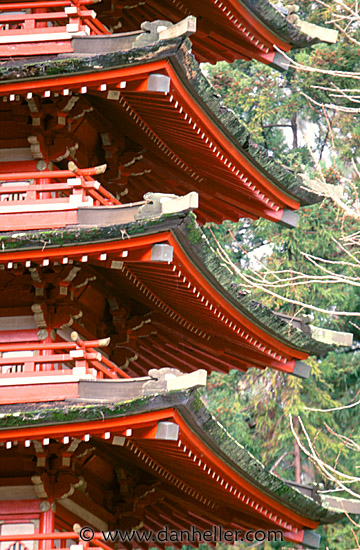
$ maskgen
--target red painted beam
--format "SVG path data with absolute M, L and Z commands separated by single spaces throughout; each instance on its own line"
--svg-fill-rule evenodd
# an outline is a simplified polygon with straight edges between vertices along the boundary
M 0 381 L 0 402 L 3 404 L 26 403 L 32 403 L 48 401 L 61 401 L 70 398 L 78 397 L 78 383 L 60 383 L 54 384 L 48 383 L 44 383 L 33 385 L 17 385 L 14 380 L 14 385 L 8 386 L 2 386 Z
M 22 534 L 16 534 L 16 533 L 9 535 L 0 535 L 0 542 L 15 541 L 21 541 L 30 540 L 34 541 L 55 540 L 63 540 L 72 539 L 79 540 L 79 533 L 73 532 L 50 532 L 44 533 Z M 95 533 L 94 538 L 102 538 L 102 533 Z
M 18 348 L 15 349 L 14 346 L 18 346 L 20 342 L 29 342 L 26 344 L 26 350 L 30 348 L 30 346 L 34 349 L 32 346 L 39 341 L 37 334 L 38 330 L 36 329 L 29 329 L 27 330 L 10 330 L 0 331 L 0 350 L 2 345 L 8 346 L 9 349 L 7 351 L 18 350 Z M 28 345 L 30 341 L 32 344 Z
M 41 250 L 22 250 L 10 252 L 0 252 L 0 262 L 10 262 L 8 261 L 18 262 L 25 261 L 31 258 L 34 263 L 45 258 L 57 260 L 68 256 L 80 259 L 84 255 L 108 253 L 120 254 L 123 251 L 130 251 L 142 247 L 147 247 L 157 243 L 168 242 L 170 235 L 170 231 L 163 232 L 151 235 L 145 235 L 131 239 L 107 242 L 82 244 L 68 246 L 48 248 Z M 120 255 L 117 259 L 124 261 Z
M 6 352 L 42 350 L 71 350 L 80 349 L 76 342 L 69 342 L 65 341 L 59 342 L 49 342 L 51 343 L 37 342 L 21 343 L 17 340 L 14 344 L 0 344 L 0 353 Z M 82 341 L 82 347 L 86 348 L 90 348 L 99 347 L 101 344 L 101 338 L 100 340 Z M 32 358 L 36 361 L 38 356 Z M 2 334 L 0 331 L 0 335 Z
M 49 1 L 45 0 L 35 0 L 31 1 L 31 5 L 27 2 L 18 2 L 4 3 L 0 3 L 0 11 L 13 10 L 27 10 L 30 6 L 32 10 L 33 9 L 41 8 L 45 9 L 48 8 L 53 9 L 53 8 L 70 6 L 74 5 L 73 0 L 53 0 Z M 90 5 L 94 4 L 94 0 L 77 0 L 76 4 L 83 5 Z
M 118 432 L 120 430 L 133 429 L 145 427 L 153 425 L 160 421 L 169 419 L 173 417 L 174 412 L 173 408 L 158 411 L 121 417 L 91 421 L 69 423 L 50 425 L 52 426 L 33 426 L 31 427 L 0 430 L 0 441 L 22 441 L 30 439 L 42 439 L 45 437 L 60 438 L 65 436 L 82 438 L 85 432 L 94 435 L 100 435 L 108 431 Z
M 9 172 L 11 173 L 0 173 L 0 177 L 1 181 L 17 181 L 20 179 L 24 180 L 31 179 L 41 179 L 48 178 L 52 179 L 65 178 L 73 178 L 77 176 L 89 176 L 101 174 L 99 173 L 100 167 L 82 168 L 74 167 L 74 170 L 55 170 L 33 171 L 23 171 L 19 173 Z
M 0 501 L 0 516 L 6 515 L 10 516 L 13 514 L 20 514 L 32 516 L 34 514 L 40 514 L 40 504 L 43 499 L 32 499 L 30 500 L 18 500 L 14 501 L 12 500 Z M 9 540 L 14 540 L 14 538 L 10 538 Z M 2 516 L 0 519 L 3 519 Z
M 145 78 L 151 73 L 158 73 L 163 72 L 167 64 L 167 60 L 162 60 L 144 65 L 128 66 L 120 69 L 92 72 L 87 73 L 86 76 L 82 73 L 80 74 L 59 76 L 55 78 L 51 77 L 38 80 L 26 81 L 19 81 L 10 84 L 4 83 L 0 84 L 0 95 L 23 93 L 25 95 L 30 92 L 39 93 L 46 90 L 59 91 L 70 88 L 82 88 L 85 81 L 87 87 L 95 86 L 99 86 L 105 82 L 111 85 L 115 85 L 123 81 Z

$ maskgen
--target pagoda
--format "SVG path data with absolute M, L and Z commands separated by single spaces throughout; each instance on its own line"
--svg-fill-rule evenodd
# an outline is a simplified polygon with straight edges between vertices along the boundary
M 200 399 L 207 373 L 268 367 L 304 378 L 311 374 L 306 357 L 327 352 L 330 345 L 317 341 L 311 325 L 296 327 L 240 291 L 225 270 L 215 239 L 203 223 L 261 217 L 295 228 L 298 208 L 318 200 L 293 174 L 277 163 L 269 152 L 257 145 L 235 116 L 223 106 L 200 71 L 198 61 L 252 57 L 276 65 L 284 51 L 327 38 L 326 31 L 294 23 L 268 3 L 200 1 L 194 15 L 182 2 L 106 2 L 93 6 L 90 0 L 26 0 L 0 4 L 0 404 L 0 541 L 3 550 L 114 548 L 108 531 L 157 533 L 163 529 L 208 531 L 217 528 L 247 533 L 280 533 L 284 539 L 317 548 L 320 536 L 312 531 L 320 525 L 338 520 L 339 514 L 326 508 L 314 491 L 300 487 L 300 491 L 271 474 L 215 421 Z M 123 549 L 180 546 L 180 540 L 115 540 Z

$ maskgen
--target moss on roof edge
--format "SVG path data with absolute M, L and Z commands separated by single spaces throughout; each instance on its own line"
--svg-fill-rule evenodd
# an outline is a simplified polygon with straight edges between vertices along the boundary
M 88 244 L 96 242 L 108 242 L 112 240 L 124 240 L 128 238 L 135 237 L 147 233 L 164 231 L 181 223 L 182 219 L 186 217 L 186 213 L 164 214 L 160 218 L 141 220 L 127 223 L 122 225 L 78 227 L 72 228 L 41 230 L 29 230 L 21 232 L 16 232 L 0 233 L 0 261 L 1 259 L 1 253 L 13 250 L 32 249 L 73 246 L 75 244 Z
M 282 40 L 296 48 L 308 47 L 320 41 L 308 36 L 302 32 L 294 25 L 288 22 L 285 16 L 273 5 L 267 0 L 237 0 L 242 4 L 250 11 L 267 27 Z
M 307 518 L 314 519 L 323 523 L 330 523 L 336 521 L 342 517 L 342 514 L 332 512 L 322 506 L 309 497 L 301 493 L 273 474 L 266 470 L 265 466 L 228 432 L 225 428 L 210 412 L 206 407 L 201 399 L 198 391 L 192 393 L 187 409 L 191 412 L 198 426 L 217 447 L 217 454 L 221 455 L 225 455 L 223 459 L 230 459 L 236 469 L 240 469 L 248 478 L 255 485 L 259 486 L 267 491 L 274 498 Z
M 250 134 L 236 114 L 222 103 L 221 97 L 216 93 L 202 72 L 199 65 L 189 49 L 184 46 L 178 49 L 176 57 L 178 61 L 178 67 L 184 74 L 186 78 L 183 83 L 189 82 L 191 86 L 197 93 L 200 99 L 204 104 L 203 108 L 209 110 L 216 119 L 218 126 L 230 134 L 227 138 L 233 138 L 234 144 L 240 151 L 258 170 L 278 188 L 293 199 L 298 200 L 302 206 L 312 204 L 320 201 L 321 197 L 306 189 L 302 181 L 291 170 L 286 168 L 274 158 L 273 153 L 257 143 L 252 139 Z
M 141 64 L 158 60 L 174 55 L 183 42 L 189 40 L 179 37 L 135 48 L 125 51 L 119 51 L 110 53 L 90 55 L 80 54 L 77 56 L 74 54 L 60 54 L 48 60 L 43 60 L 33 59 L 31 62 L 18 60 L 10 62 L 3 63 L 0 69 L 0 82 L 28 80 L 31 81 L 38 79 L 67 75 L 77 73 L 88 73 L 92 71 L 96 72 L 124 66 Z
M 224 266 L 223 262 L 217 251 L 217 245 L 209 230 L 200 227 L 197 223 L 194 215 L 189 214 L 185 221 L 179 228 L 190 244 L 195 257 L 199 258 L 209 272 L 228 294 L 236 301 L 236 305 L 242 315 L 244 315 L 257 324 L 264 330 L 273 334 L 277 339 L 281 339 L 286 345 L 306 352 L 313 355 L 322 355 L 333 349 L 328 345 L 313 339 L 302 331 L 294 327 L 273 313 L 271 309 L 254 300 L 250 292 L 244 296 L 239 295 L 239 285 L 234 283 L 234 276 L 230 270 Z

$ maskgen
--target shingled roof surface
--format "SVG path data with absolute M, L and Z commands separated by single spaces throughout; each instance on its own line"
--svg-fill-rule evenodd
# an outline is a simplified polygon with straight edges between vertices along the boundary
M 210 233 L 202 229 L 196 222 L 195 216 L 191 213 L 164 215 L 155 221 L 151 219 L 120 225 L 47 230 L 27 231 L 18 234 L 6 233 L 0 234 L 0 245 L 3 252 L 13 251 L 26 249 L 30 251 L 63 247 L 65 253 L 66 247 L 76 244 L 88 244 L 98 242 L 109 242 L 131 237 L 147 234 L 157 234 L 163 231 L 171 230 L 179 243 L 193 264 L 216 290 L 242 314 L 257 326 L 292 348 L 303 351 L 313 355 L 322 355 L 329 351 L 331 347 L 312 338 L 301 330 L 293 327 L 276 315 L 267 307 L 254 300 L 251 293 L 244 295 L 240 293 L 238 283 L 229 271 L 223 268 L 222 261 L 216 251 L 217 246 Z
M 238 0 L 239 4 L 243 5 L 264 24 L 264 25 L 281 39 L 289 44 L 294 48 L 303 48 L 319 42 L 319 40 L 309 36 L 300 31 L 295 25 L 290 23 L 286 18 L 285 14 L 278 9 L 269 0 Z
M 223 426 L 213 417 L 201 399 L 199 390 L 191 390 L 171 392 L 124 402 L 113 402 L 97 404 L 87 403 L 56 402 L 41 404 L 25 404 L 0 406 L 0 431 L 4 429 L 14 429 L 14 436 L 17 428 L 24 428 L 34 426 L 48 426 L 78 422 L 85 422 L 120 417 L 124 417 L 173 407 L 177 409 L 183 418 L 199 438 L 228 465 L 239 475 L 263 492 L 302 516 L 323 523 L 330 523 L 338 520 L 340 515 L 330 511 L 267 471 L 263 465 L 225 430 Z
M 274 314 L 272 310 L 255 300 L 250 292 L 246 294 L 239 292 L 241 285 L 237 284 L 236 277 L 224 268 L 223 261 L 216 251 L 217 245 L 210 232 L 202 229 L 189 216 L 176 232 L 176 235 L 183 234 L 187 242 L 180 238 L 183 245 L 187 250 L 195 265 L 201 269 L 200 261 L 206 269 L 213 279 L 212 284 L 217 287 L 221 285 L 222 290 L 226 292 L 226 299 L 231 303 L 245 316 L 267 332 L 274 335 L 279 340 L 294 348 L 305 351 L 313 355 L 322 355 L 331 350 L 329 345 L 321 343 L 288 323 Z
M 223 104 L 221 98 L 213 89 L 201 70 L 198 64 L 188 48 L 182 47 L 178 51 L 175 57 L 176 67 L 179 73 L 184 72 L 186 80 L 193 94 L 196 90 L 196 98 L 203 108 L 214 120 L 218 126 L 241 152 L 245 156 L 264 174 L 266 178 L 279 188 L 297 200 L 303 205 L 312 204 L 319 201 L 319 197 L 305 188 L 300 179 L 282 165 L 274 158 L 274 154 L 258 144 L 252 139 L 251 135 L 234 112 Z
M 263 147 L 255 143 L 250 134 L 233 111 L 223 105 L 221 99 L 215 92 L 203 74 L 199 65 L 191 53 L 191 43 L 189 39 L 177 38 L 171 40 L 156 42 L 151 45 L 143 47 L 137 47 L 135 42 L 132 48 L 127 51 L 119 51 L 102 55 L 78 55 L 73 54 L 56 56 L 49 60 L 36 60 L 32 62 L 19 60 L 4 62 L 0 68 L 0 92 L 2 83 L 37 80 L 76 74 L 84 74 L 98 71 L 120 68 L 127 66 L 145 64 L 166 58 L 170 60 L 183 84 L 197 103 L 217 127 L 248 161 L 269 181 L 277 188 L 294 200 L 299 201 L 301 205 L 312 204 L 319 201 L 319 196 L 304 188 L 302 181 L 280 163 L 275 160 L 274 154 Z M 97 51 L 102 50 L 98 39 L 97 44 Z

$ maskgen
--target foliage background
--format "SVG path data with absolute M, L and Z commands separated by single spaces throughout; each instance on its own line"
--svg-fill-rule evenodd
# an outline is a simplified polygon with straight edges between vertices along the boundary
M 354 346 L 350 349 L 337 350 L 320 359 L 311 359 L 312 375 L 307 381 L 268 370 L 262 372 L 254 369 L 244 373 L 233 370 L 228 376 L 213 373 L 203 398 L 213 413 L 229 432 L 276 474 L 285 479 L 294 480 L 294 439 L 289 426 L 289 413 L 301 416 L 321 456 L 330 464 L 349 474 L 359 474 L 359 455 L 344 448 L 325 428 L 324 421 L 336 432 L 351 437 L 360 444 L 357 407 L 330 413 L 311 412 L 305 408 L 330 408 L 356 401 L 360 392 L 360 353 L 359 330 L 350 322 L 356 319 L 338 317 L 335 310 L 359 311 L 359 289 L 352 286 L 311 284 L 302 286 L 289 286 L 282 295 L 335 311 L 330 317 L 314 312 L 312 323 L 324 327 L 354 332 Z M 319 74 L 288 71 L 282 74 L 260 63 L 239 60 L 230 65 L 224 62 L 205 67 L 206 74 L 226 105 L 236 113 L 256 141 L 275 153 L 276 158 L 296 173 L 305 171 L 311 178 L 316 172 L 312 156 L 319 162 L 328 183 L 338 183 L 339 174 L 347 173 L 355 184 L 359 184 L 351 170 L 351 159 L 357 156 L 360 136 L 359 117 L 314 107 L 302 94 L 303 90 L 320 102 L 334 101 L 328 93 L 313 87 L 319 84 Z M 235 224 L 226 221 L 220 226 L 213 225 L 212 230 L 233 261 L 244 270 L 250 270 L 253 250 L 267 250 L 263 261 L 272 270 L 318 272 L 300 253 L 305 251 L 327 259 L 344 259 L 344 254 L 334 241 L 356 230 L 358 222 L 345 216 L 329 199 L 318 204 L 302 209 L 297 230 L 290 230 L 264 220 L 256 221 L 242 220 Z M 310 49 L 292 53 L 293 58 L 304 64 L 325 69 L 359 70 L 359 47 L 341 37 L 335 45 L 318 45 Z M 357 546 L 348 519 L 342 523 L 322 529 L 321 549 L 349 550 Z M 311 23 L 324 24 L 331 11 L 325 6 L 303 0 L 300 15 Z M 254 297 L 274 310 L 283 311 L 293 316 L 308 313 L 253 289 Z M 323 484 L 325 489 L 331 488 L 331 483 L 323 479 L 305 457 L 301 455 L 301 482 L 311 484 Z M 261 550 L 294 546 L 286 543 L 267 543 L 255 546 Z M 338 82 L 334 83 L 351 88 L 358 86 L 357 81 Z M 331 86 L 331 78 L 322 74 L 321 85 Z M 351 268 L 339 266 L 339 273 L 352 274 Z M 306 132 L 312 148 L 312 155 L 302 136 Z M 359 32 L 356 26 L 352 31 L 355 38 Z M 351 189 L 348 196 L 354 200 Z

